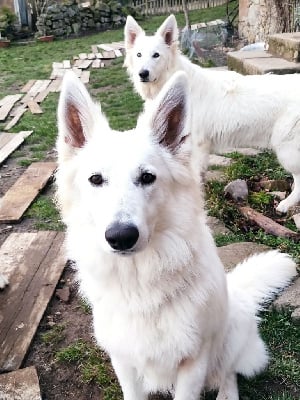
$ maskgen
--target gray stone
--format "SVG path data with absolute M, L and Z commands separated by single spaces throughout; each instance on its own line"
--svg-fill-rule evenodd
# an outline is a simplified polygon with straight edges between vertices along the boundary
M 251 242 L 242 242 L 240 243 L 235 243 L 220 247 L 217 248 L 219 256 L 224 266 L 226 271 L 232 270 L 238 263 L 244 260 L 253 254 L 257 254 L 271 249 L 267 246 Z
M 294 32 L 292 33 L 283 33 L 270 35 L 268 39 L 269 48 L 268 51 L 272 54 L 278 57 L 281 57 L 289 61 L 296 62 L 300 61 L 300 32 Z
M 264 51 L 257 52 L 255 51 L 251 52 L 237 51 L 228 53 L 227 58 L 228 69 L 233 70 L 246 75 L 257 74 L 268 74 L 266 73 L 283 74 L 296 73 L 300 72 L 300 63 L 297 63 L 274 57 L 270 54 Z
M 220 156 L 222 155 L 211 154 L 209 157 L 209 166 L 222 166 L 220 167 L 228 166 L 232 163 L 232 159 L 228 157 Z
M 212 232 L 213 235 L 216 236 L 214 235 L 224 234 L 224 235 L 231 232 L 224 224 L 223 222 L 216 218 L 211 216 L 207 216 L 207 224 Z
M 225 186 L 224 190 L 225 196 L 229 196 L 231 198 L 235 201 L 245 201 L 248 197 L 248 189 L 246 181 L 239 179 L 238 179 L 231 182 Z
M 275 300 L 273 304 L 275 308 L 275 309 L 280 310 L 285 309 L 289 309 L 293 310 L 292 317 L 292 318 L 298 322 L 300 322 L 300 277 L 298 277 L 294 283 L 290 286 Z

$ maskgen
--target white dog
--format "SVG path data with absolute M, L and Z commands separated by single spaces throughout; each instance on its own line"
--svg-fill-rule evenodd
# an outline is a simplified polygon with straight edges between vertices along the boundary
M 134 130 L 121 132 L 111 130 L 99 106 L 92 101 L 83 84 L 70 72 L 64 78 L 58 109 L 59 136 L 57 143 L 59 165 L 57 175 L 57 196 L 63 218 L 67 226 L 67 243 L 69 254 L 77 263 L 81 289 L 92 305 L 95 335 L 99 344 L 108 352 L 122 388 L 125 400 L 145 400 L 149 392 L 170 391 L 176 400 L 198 400 L 204 387 L 219 388 L 218 400 L 238 400 L 236 373 L 251 376 L 266 366 L 267 352 L 258 332 L 256 314 L 262 302 L 269 299 L 276 290 L 285 286 L 296 273 L 294 262 L 286 255 L 273 251 L 255 256 L 239 266 L 226 277 L 210 232 L 206 224 L 197 178 L 191 165 L 191 147 L 189 135 L 189 108 L 186 76 L 183 72 L 176 73 L 154 102 L 149 103 L 144 114 L 140 117 Z
M 222 151 L 234 147 L 256 147 L 273 149 L 283 167 L 293 175 L 294 181 L 294 187 L 292 193 L 278 205 L 277 210 L 283 213 L 300 201 L 300 74 L 283 75 L 243 76 L 237 73 L 229 71 L 214 71 L 200 67 L 190 62 L 187 57 L 181 55 L 177 45 L 178 33 L 176 18 L 171 14 L 153 36 L 146 36 L 142 29 L 132 17 L 128 15 L 125 30 L 125 40 L 126 54 L 125 65 L 137 91 L 145 100 L 155 98 L 164 84 L 175 71 L 182 70 L 187 73 L 191 93 L 192 111 L 192 131 L 196 144 L 202 148 L 197 151 L 204 170 L 206 169 L 206 161 L 203 165 L 203 153 Z

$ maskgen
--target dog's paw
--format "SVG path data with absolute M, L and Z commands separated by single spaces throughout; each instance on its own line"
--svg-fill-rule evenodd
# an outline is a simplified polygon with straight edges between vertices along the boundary
M 276 208 L 276 212 L 282 214 L 286 214 L 288 210 L 290 207 L 289 201 L 288 203 L 286 200 L 286 199 L 282 201 L 281 201 Z
M 7 284 L 8 286 L 8 281 L 6 277 L 1 274 L 0 275 L 0 290 L 4 289 Z

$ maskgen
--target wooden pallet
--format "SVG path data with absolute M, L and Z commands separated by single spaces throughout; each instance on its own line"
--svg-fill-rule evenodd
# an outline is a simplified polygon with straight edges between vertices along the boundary
M 0 400 L 42 400 L 37 373 L 35 367 L 30 367 L 22 369 L 12 372 L 0 375 Z
M 20 132 L 16 134 L 4 132 L 0 133 L 0 164 L 17 148 L 19 147 L 21 143 L 25 140 L 25 138 L 29 136 L 33 131 L 20 131 Z
M 19 222 L 25 212 L 36 197 L 46 184 L 51 176 L 52 176 L 56 168 L 56 162 L 36 162 L 31 164 L 10 189 L 5 194 L 0 200 L 0 223 L 6 223 Z
M 52 296 L 65 265 L 64 238 L 64 233 L 51 231 L 39 231 L 26 233 L 11 233 L 0 249 L 0 272 L 8 278 L 10 284 L 0 294 L 0 319 L 1 323 L 0 338 L 0 372 L 17 370 L 21 365 L 47 306 Z

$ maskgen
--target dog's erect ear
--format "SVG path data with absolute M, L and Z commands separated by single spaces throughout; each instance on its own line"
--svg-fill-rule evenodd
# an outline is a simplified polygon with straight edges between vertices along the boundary
M 178 40 L 178 29 L 176 19 L 175 17 L 172 13 L 163 23 L 158 29 L 156 33 L 156 35 L 158 35 L 162 36 L 166 44 L 169 46 L 174 42 Z
M 73 72 L 67 72 L 64 77 L 62 87 L 58 108 L 58 123 L 60 139 L 64 141 L 68 145 L 73 148 L 82 148 L 89 136 L 89 134 L 92 130 L 94 118 L 94 113 L 96 112 L 100 114 L 101 110 L 92 100 L 84 85 Z
M 176 72 L 169 80 L 162 89 L 155 101 L 154 112 L 151 123 L 151 128 L 159 143 L 175 154 L 189 133 L 189 110 L 188 87 L 187 75 L 183 72 Z
M 144 30 L 138 24 L 133 17 L 129 16 L 127 16 L 127 18 L 124 30 L 125 44 L 125 50 L 129 49 L 133 47 L 136 39 L 140 34 L 145 34 Z

